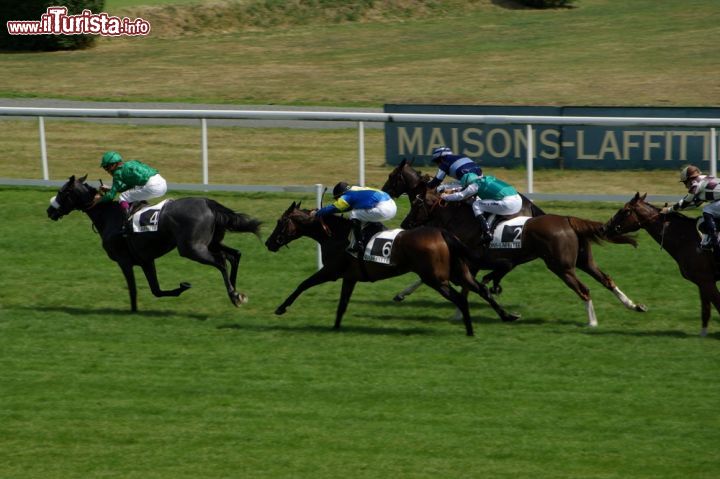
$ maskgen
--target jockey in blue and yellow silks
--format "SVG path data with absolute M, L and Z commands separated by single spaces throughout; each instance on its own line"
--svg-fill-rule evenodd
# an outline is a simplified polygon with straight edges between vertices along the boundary
M 350 212 L 349 216 L 353 225 L 353 231 L 356 241 L 355 249 L 360 253 L 364 250 L 361 232 L 365 223 L 376 223 L 390 220 L 395 216 L 397 209 L 395 202 L 386 192 L 372 188 L 352 186 L 344 182 L 340 182 L 333 189 L 334 202 L 318 210 L 315 215 L 319 217 L 335 213 Z

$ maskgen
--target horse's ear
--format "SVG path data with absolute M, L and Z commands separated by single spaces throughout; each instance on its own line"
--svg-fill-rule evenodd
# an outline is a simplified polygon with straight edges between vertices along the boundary
M 640 199 L 644 201 L 647 196 L 647 193 L 644 193 Z
M 636 200 L 640 199 L 640 196 L 639 192 L 636 192 L 635 196 L 633 197 L 633 201 L 638 201 Z
M 70 182 L 74 182 L 75 180 L 75 175 L 72 175 L 71 178 L 70 176 L 68 181 Z
M 86 173 L 87 174 L 77 180 L 81 183 L 85 183 L 85 182 L 87 178 L 88 174 Z
M 400 168 L 401 168 L 407 164 L 407 159 L 405 158 L 404 157 L 398 166 Z
M 293 202 L 290 206 L 286 211 L 286 213 L 293 211 L 296 207 L 296 203 L 294 200 Z
M 300 209 L 301 203 L 301 201 L 297 203 L 296 208 L 299 209 Z

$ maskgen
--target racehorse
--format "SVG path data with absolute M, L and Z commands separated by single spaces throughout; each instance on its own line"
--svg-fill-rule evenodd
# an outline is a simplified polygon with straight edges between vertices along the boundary
M 412 271 L 418 274 L 424 283 L 436 290 L 445 298 L 452 302 L 461 311 L 467 335 L 472 337 L 473 331 L 467 300 L 449 284 L 453 282 L 478 294 L 490 304 L 503 321 L 514 321 L 517 317 L 505 311 L 490 295 L 486 287 L 476 282 L 467 264 L 468 258 L 474 254 L 451 234 L 436 228 L 422 228 L 398 233 L 390 254 L 390 264 L 378 264 L 357 259 L 346 252 L 351 224 L 350 220 L 339 216 L 315 217 L 310 210 L 300 209 L 300 204 L 293 202 L 280 218 L 274 230 L 266 241 L 266 247 L 272 252 L 300 237 L 309 237 L 321 245 L 323 267 L 302 282 L 274 312 L 281 316 L 301 293 L 316 285 L 342 278 L 342 286 L 334 326 L 338 330 L 357 282 L 375 281 L 393 277 Z
M 698 249 L 698 235 L 696 227 L 696 220 L 677 213 L 662 215 L 660 209 L 645 201 L 646 195 L 637 194 L 621 208 L 606 224 L 607 234 L 623 234 L 643 229 L 670 254 L 677 263 L 683 277 L 697 286 L 700 294 L 702 325 L 700 335 L 706 337 L 711 313 L 711 305 L 720 313 L 720 295 L 716 283 L 720 277 L 720 272 L 715 264 L 713 252 Z
M 411 209 L 401 226 L 407 228 L 428 225 L 444 228 L 453 233 L 468 246 L 482 252 L 480 261 L 473 263 L 474 272 L 478 269 L 493 270 L 482 278 L 481 284 L 486 284 L 491 280 L 496 283 L 516 266 L 541 257 L 550 271 L 554 273 L 585 302 L 589 326 L 596 327 L 597 323 L 589 288 L 576 277 L 575 267 L 580 268 L 609 290 L 629 309 L 644 313 L 647 309 L 643 304 L 636 304 L 621 291 L 610 277 L 598 268 L 592 256 L 591 242 L 599 243 L 605 241 L 636 246 L 634 238 L 618 234 L 607 237 L 603 223 L 570 216 L 562 216 L 550 214 L 529 218 L 520 234 L 521 248 L 483 248 L 480 242 L 480 229 L 469 204 L 462 202 L 445 202 L 433 191 L 425 190 L 420 192 L 411 205 Z
M 382 189 L 392 197 L 397 198 L 403 194 L 407 194 L 411 204 L 414 198 L 422 192 L 424 193 L 426 184 L 430 179 L 428 175 L 423 175 L 412 167 L 412 162 L 408 163 L 404 158 L 399 165 L 390 173 Z M 522 202 L 522 209 L 515 216 L 540 216 L 546 213 L 528 198 L 521 194 Z M 396 301 L 402 301 L 407 296 L 413 293 L 422 283 L 418 281 L 407 287 L 393 298 Z M 493 293 L 498 295 L 501 291 L 501 287 L 498 281 L 493 284 L 491 291 Z
M 117 202 L 106 202 L 91 206 L 97 190 L 85 182 L 87 175 L 77 179 L 73 175 L 59 190 L 47 210 L 47 216 L 55 222 L 75 209 L 87 214 L 101 237 L 103 247 L 110 258 L 120 266 L 128 286 L 132 312 L 137 311 L 137 294 L 133 266 L 141 266 L 151 290 L 156 297 L 169 296 L 177 297 L 192 286 L 188 283 L 182 282 L 177 289 L 162 290 L 158 282 L 154 260 L 176 248 L 181 256 L 217 268 L 221 273 L 230 299 L 235 306 L 239 306 L 247 301 L 247 296 L 237 291 L 235 287 L 241 252 L 222 243 L 226 231 L 251 232 L 259 236 L 260 221 L 240 213 L 236 213 L 213 200 L 205 198 L 183 198 L 167 203 L 160 212 L 156 232 L 124 233 L 123 226 L 126 220 L 126 214 Z M 225 261 L 231 263 L 229 275 Z

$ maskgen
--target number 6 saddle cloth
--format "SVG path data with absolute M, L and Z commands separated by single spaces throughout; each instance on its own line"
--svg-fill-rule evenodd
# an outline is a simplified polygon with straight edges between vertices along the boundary
M 404 229 L 394 229 L 392 230 L 385 230 L 373 235 L 367 242 L 363 256 L 363 260 L 382 264 L 391 265 L 390 259 L 395 238 Z M 350 248 L 355 243 L 354 239 L 351 234 L 351 239 Z M 357 253 L 350 253 L 354 256 L 357 257 Z

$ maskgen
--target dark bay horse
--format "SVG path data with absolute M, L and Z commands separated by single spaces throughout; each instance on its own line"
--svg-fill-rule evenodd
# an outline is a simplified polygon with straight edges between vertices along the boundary
M 476 282 L 467 264 L 468 256 L 475 255 L 451 234 L 436 228 L 422 228 L 397 234 L 390 256 L 391 265 L 366 262 L 361 266 L 361 261 L 346 252 L 351 221 L 340 216 L 315 217 L 310 210 L 300 209 L 300 204 L 293 203 L 280 217 L 275 228 L 266 241 L 267 248 L 272 252 L 300 237 L 309 237 L 321 245 L 323 267 L 302 282 L 276 310 L 276 314 L 282 315 L 301 293 L 314 286 L 330 281 L 343 280 L 334 328 L 339 329 L 352 293 L 357 282 L 375 281 L 393 277 L 412 271 L 419 275 L 423 282 L 434 289 L 460 309 L 468 337 L 474 335 L 467 300 L 451 286 L 450 281 L 481 295 L 494 309 L 503 321 L 512 321 L 518 318 L 507 312 L 492 299 L 486 287 Z
M 431 178 L 414 169 L 410 163 L 404 158 L 399 165 L 393 169 L 382 188 L 387 193 L 395 199 L 403 194 L 407 194 L 411 204 L 416 196 L 422 192 L 424 194 L 426 188 L 425 185 Z M 522 208 L 515 216 L 540 216 L 546 213 L 528 198 L 521 194 L 522 200 Z M 401 301 L 417 289 L 421 284 L 421 282 L 415 282 L 394 297 L 394 301 Z M 502 291 L 499 280 L 492 285 L 491 292 L 498 294 Z
M 606 225 L 609 234 L 622 234 L 643 229 L 672 256 L 678 265 L 683 277 L 697 286 L 700 294 L 702 325 L 700 335 L 706 337 L 712 306 L 720 313 L 720 294 L 716 283 L 720 277 L 720 272 L 716 266 L 712 252 L 698 249 L 699 238 L 696 227 L 696 220 L 678 213 L 660 214 L 660 209 L 645 201 L 646 195 L 637 194 L 617 212 Z
M 168 203 L 160 212 L 157 232 L 150 232 L 121 234 L 126 214 L 117 202 L 100 203 L 94 207 L 90 207 L 97 190 L 85 182 L 87 176 L 77 179 L 73 175 L 59 190 L 47 210 L 47 216 L 55 222 L 75 209 L 87 214 L 101 237 L 103 246 L 109 257 L 119 265 L 127 282 L 132 312 L 137 310 L 137 294 L 133 266 L 141 266 L 154 296 L 178 296 L 191 287 L 189 283 L 181 283 L 178 288 L 171 290 L 162 290 L 158 282 L 154 260 L 176 248 L 181 256 L 217 268 L 221 273 L 230 299 L 236 307 L 247 301 L 247 296 L 237 291 L 235 287 L 241 252 L 222 244 L 225 232 L 250 232 L 259 236 L 259 221 L 243 214 L 236 213 L 212 200 L 204 198 L 181 198 Z M 225 261 L 231 263 L 229 275 Z
M 480 242 L 480 229 L 469 204 L 464 202 L 445 202 L 433 191 L 421 191 L 413 202 L 410 211 L 402 224 L 402 228 L 411 228 L 423 225 L 430 225 L 446 229 L 456 235 L 464 243 L 482 254 L 480 261 L 473 263 L 475 273 L 476 269 L 493 270 L 483 278 L 481 283 L 498 282 L 516 266 L 538 258 L 585 302 L 589 326 L 598 326 L 589 288 L 577 278 L 575 268 L 580 268 L 609 290 L 629 309 L 640 312 L 648 310 L 644 305 L 634 303 L 621 291 L 610 277 L 598 268 L 592 256 L 591 243 L 609 242 L 636 246 L 635 239 L 620 234 L 606 236 L 605 227 L 602 223 L 570 216 L 563 216 L 548 214 L 527 219 L 521 235 L 522 247 L 501 249 L 483 248 Z

